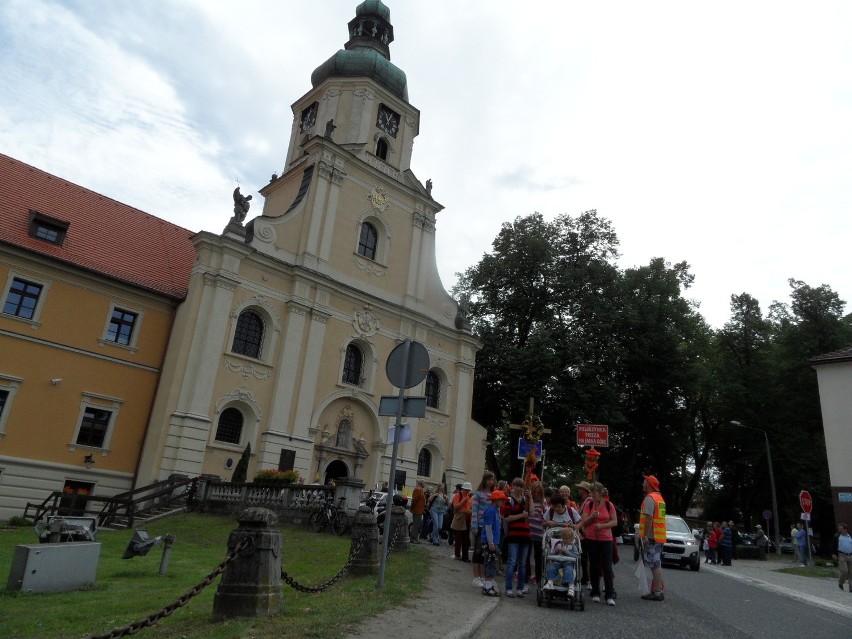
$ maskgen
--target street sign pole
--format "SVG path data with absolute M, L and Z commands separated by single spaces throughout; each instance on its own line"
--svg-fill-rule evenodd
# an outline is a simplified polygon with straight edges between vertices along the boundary
M 391 525 L 393 498 L 394 491 L 398 449 L 399 445 L 404 403 L 405 384 L 400 384 L 399 388 L 397 409 L 395 418 L 394 435 L 391 460 L 389 488 L 386 498 L 385 518 L 384 522 L 382 550 L 380 561 L 378 581 L 377 585 L 379 589 L 383 589 L 386 563 L 387 559 Z M 407 370 L 411 343 L 410 339 L 406 338 L 403 349 L 402 360 L 402 371 Z

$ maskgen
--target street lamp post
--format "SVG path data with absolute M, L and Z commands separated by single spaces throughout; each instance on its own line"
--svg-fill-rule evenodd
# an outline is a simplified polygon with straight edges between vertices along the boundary
M 773 516 L 776 553 L 781 556 L 780 529 L 780 524 L 778 516 L 778 512 L 774 473 L 768 436 L 767 432 L 763 429 L 758 428 L 745 425 L 738 421 L 731 421 L 730 423 L 738 427 L 759 431 L 764 434 L 768 462 Z

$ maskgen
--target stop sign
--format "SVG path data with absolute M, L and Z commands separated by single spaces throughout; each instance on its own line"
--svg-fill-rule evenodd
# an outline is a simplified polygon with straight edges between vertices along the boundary
M 806 490 L 802 490 L 799 495 L 800 503 L 803 512 L 807 513 L 811 513 L 813 504 L 811 494 Z

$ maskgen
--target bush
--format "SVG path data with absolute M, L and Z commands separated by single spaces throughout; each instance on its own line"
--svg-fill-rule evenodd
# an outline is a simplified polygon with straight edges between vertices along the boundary
M 741 545 L 736 545 L 736 559 L 760 559 L 760 551 L 757 546 Z
M 13 528 L 27 527 L 31 527 L 32 523 L 23 517 L 19 516 L 15 516 L 6 521 L 6 526 Z

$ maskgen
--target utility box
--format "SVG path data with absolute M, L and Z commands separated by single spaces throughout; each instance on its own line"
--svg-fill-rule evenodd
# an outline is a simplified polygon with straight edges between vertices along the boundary
M 22 544 L 16 546 L 12 561 L 7 584 L 7 590 L 33 593 L 52 592 L 60 592 L 78 589 L 95 583 L 101 544 L 96 542 L 70 542 L 64 543 Z

